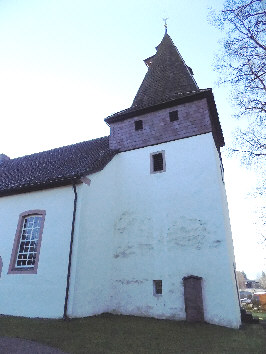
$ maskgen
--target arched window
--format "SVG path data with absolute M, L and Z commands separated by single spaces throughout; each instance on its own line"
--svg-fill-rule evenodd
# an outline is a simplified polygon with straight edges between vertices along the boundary
M 44 210 L 30 210 L 20 214 L 11 257 L 8 274 L 14 273 L 17 274 L 25 273 L 30 274 L 37 273 L 37 269 L 38 265 L 42 234 L 44 225 L 45 214 L 46 214 Z

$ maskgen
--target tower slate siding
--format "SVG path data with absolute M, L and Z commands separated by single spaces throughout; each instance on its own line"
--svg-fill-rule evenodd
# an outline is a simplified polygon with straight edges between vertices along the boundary
M 141 116 L 133 117 L 111 124 L 110 145 L 110 149 L 116 149 L 120 151 L 125 151 L 133 149 L 161 143 L 193 136 L 210 132 L 212 131 L 212 127 L 206 98 L 199 100 L 178 105 L 142 115 Z M 169 112 L 178 110 L 178 120 L 170 123 Z M 141 119 L 143 122 L 143 129 L 136 132 L 134 122 Z

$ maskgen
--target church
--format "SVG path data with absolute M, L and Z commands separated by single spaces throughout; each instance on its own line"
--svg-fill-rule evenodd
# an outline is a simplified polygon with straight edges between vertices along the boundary
M 12 159 L 3 153 L 0 157 L 0 314 L 17 316 L 51 318 L 70 318 L 97 315 L 105 312 L 176 320 L 201 321 L 238 329 L 240 322 L 240 309 L 236 282 L 233 246 L 223 175 L 223 169 L 220 151 L 224 141 L 213 94 L 211 89 L 199 89 L 190 69 L 186 64 L 167 32 L 156 49 L 156 54 L 144 60 L 147 67 L 147 72 L 131 106 L 106 118 L 105 122 L 110 128 L 110 135 L 96 139 Z

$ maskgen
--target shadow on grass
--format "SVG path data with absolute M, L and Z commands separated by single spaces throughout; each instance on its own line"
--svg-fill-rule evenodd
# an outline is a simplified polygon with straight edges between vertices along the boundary
M 151 318 L 102 314 L 103 315 L 79 319 L 63 320 L 32 319 L 4 316 L 0 316 L 0 336 L 15 337 L 32 340 L 58 348 L 68 353 L 113 353 L 117 354 L 122 353 L 245 353 L 265 353 L 266 343 L 266 330 L 260 325 L 247 325 L 240 330 L 236 330 L 208 324 L 197 323 L 193 324 L 180 321 L 158 320 Z

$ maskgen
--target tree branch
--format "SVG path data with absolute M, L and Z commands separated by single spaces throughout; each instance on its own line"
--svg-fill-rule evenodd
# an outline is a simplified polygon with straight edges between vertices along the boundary
M 256 153 L 250 150 L 246 150 L 232 149 L 233 152 L 247 153 L 251 155 L 258 156 L 265 156 L 266 154 L 266 153 Z

